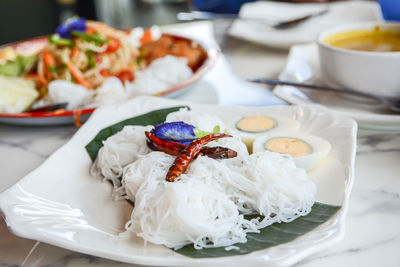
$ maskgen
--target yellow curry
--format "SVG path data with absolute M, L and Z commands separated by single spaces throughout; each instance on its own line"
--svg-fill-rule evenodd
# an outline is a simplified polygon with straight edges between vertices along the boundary
M 384 30 L 380 29 L 380 27 L 376 27 L 375 29 L 371 30 L 359 30 L 337 33 L 330 36 L 324 39 L 325 43 L 335 47 L 353 50 L 367 51 L 390 52 L 396 52 L 400 51 L 400 31 Z

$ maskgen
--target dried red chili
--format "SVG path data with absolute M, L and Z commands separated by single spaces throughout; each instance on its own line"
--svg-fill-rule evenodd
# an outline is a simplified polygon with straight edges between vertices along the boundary
M 188 166 L 193 159 L 201 150 L 204 145 L 216 139 L 227 137 L 231 137 L 233 136 L 223 133 L 219 133 L 217 134 L 212 134 L 208 135 L 189 144 L 186 148 L 181 151 L 170 168 L 166 176 L 166 180 L 172 182 L 178 177 L 185 172 Z
M 217 146 L 215 147 L 203 147 L 200 151 L 196 156 L 202 155 L 215 159 L 226 159 L 233 158 L 237 156 L 237 152 L 236 151 L 225 147 Z
M 148 144 L 150 143 L 152 149 L 155 148 L 155 149 L 166 153 L 172 155 L 178 155 L 184 148 L 185 150 L 186 145 L 176 142 L 163 140 L 159 138 L 153 134 L 147 131 L 146 130 L 145 134 L 148 140 Z
M 172 141 L 166 141 L 159 138 L 146 130 L 145 134 L 147 138 L 147 146 L 153 150 L 161 151 L 171 155 L 178 156 L 181 151 L 187 147 L 184 144 Z M 225 147 L 218 146 L 214 147 L 203 147 L 200 151 L 196 156 L 202 155 L 203 156 L 207 156 L 214 159 L 223 159 L 232 158 L 237 156 L 237 152 L 231 149 Z

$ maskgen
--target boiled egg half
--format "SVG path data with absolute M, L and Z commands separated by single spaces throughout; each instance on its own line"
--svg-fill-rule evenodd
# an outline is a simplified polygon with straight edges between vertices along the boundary
M 249 152 L 251 152 L 253 145 L 253 141 L 257 138 L 263 136 L 268 133 L 270 133 L 281 130 L 282 131 L 287 131 L 285 130 L 294 131 L 299 128 L 299 124 L 296 120 L 289 118 L 280 116 L 252 115 L 245 116 L 236 118 L 229 123 L 227 131 L 233 135 L 239 136 L 248 148 Z
M 286 155 L 290 155 L 294 160 L 297 166 L 306 170 L 309 171 L 316 167 L 329 153 L 331 148 L 331 144 L 322 138 L 314 135 L 287 131 L 283 132 L 277 132 L 265 135 L 256 139 L 253 144 L 253 153 L 266 151 L 275 152 Z

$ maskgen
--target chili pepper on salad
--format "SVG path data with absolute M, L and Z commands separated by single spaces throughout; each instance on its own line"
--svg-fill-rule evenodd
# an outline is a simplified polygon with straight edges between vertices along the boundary
M 190 163 L 194 158 L 201 150 L 204 145 L 214 140 L 221 138 L 227 137 L 231 137 L 233 136 L 223 133 L 219 133 L 213 134 L 208 135 L 189 144 L 186 148 L 181 151 L 175 160 L 172 166 L 170 167 L 166 176 L 166 181 L 172 182 L 178 177 L 185 172 Z

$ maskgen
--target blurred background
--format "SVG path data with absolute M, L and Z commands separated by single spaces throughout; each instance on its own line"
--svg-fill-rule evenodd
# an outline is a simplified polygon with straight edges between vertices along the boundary
M 58 24 L 68 18 L 74 15 L 78 15 L 90 19 L 103 21 L 109 25 L 118 28 L 129 28 L 140 25 L 145 27 L 155 24 L 164 24 L 176 22 L 176 12 L 189 10 L 190 2 L 182 1 L 165 1 L 149 0 L 145 1 L 133 0 L 31 0 L 0 0 L 0 44 L 26 39 L 32 37 L 53 33 Z
M 42 35 L 53 33 L 56 27 L 67 18 L 77 15 L 90 19 L 102 21 L 113 27 L 123 29 L 131 28 L 135 26 L 145 26 L 169 24 L 178 22 L 176 15 L 179 12 L 186 12 L 192 10 L 198 10 L 228 13 L 237 13 L 241 5 L 252 0 L 33 0 L 0 0 L 0 44 L 3 44 Z M 380 0 L 380 2 L 386 2 L 389 11 L 394 9 L 389 7 L 394 4 L 400 5 L 400 0 Z M 291 2 L 328 2 L 331 0 L 291 0 Z
M 74 15 L 78 15 L 89 19 L 101 21 L 115 28 L 122 29 L 128 29 L 138 26 L 148 27 L 154 25 L 160 25 L 178 23 L 177 14 L 181 12 L 186 12 L 196 10 L 210 11 L 220 13 L 237 13 L 243 3 L 250 2 L 255 0 L 0 0 L 0 45 L 35 37 L 54 33 L 57 26 L 66 19 Z M 240 77 L 259 76 L 266 76 L 265 71 L 260 69 L 258 74 L 250 70 L 256 62 L 269 62 L 279 68 L 284 68 L 284 60 L 287 56 L 287 51 L 267 47 L 231 36 L 227 33 L 233 22 L 233 19 L 218 19 L 213 21 L 213 27 L 215 39 L 226 56 L 236 75 Z M 386 20 L 400 20 L 400 0 L 362 0 L 373 2 L 380 2 Z M 302 3 L 307 2 L 332 2 L 337 0 L 264 0 Z M 244 61 L 248 64 L 249 68 L 243 68 Z M 247 56 L 241 56 L 244 52 Z
M 177 22 L 176 16 L 177 12 L 186 11 L 190 10 L 192 5 L 191 1 L 177 0 L 161 1 L 163 0 L 33 0 L 0 0 L 0 44 L 21 40 L 41 35 L 53 33 L 58 24 L 67 18 L 77 14 L 86 18 L 105 22 L 109 25 L 118 28 L 131 28 L 134 26 L 142 26 L 146 27 L 155 24 L 160 25 L 173 23 Z
M 176 15 L 179 12 L 185 12 L 193 10 L 199 10 L 223 13 L 237 13 L 243 3 L 252 1 L 254 0 L 33 0 L 0 0 L 0 45 L 33 37 L 53 33 L 56 27 L 67 18 L 74 15 L 78 15 L 89 19 L 102 21 L 113 27 L 123 29 L 131 28 L 135 26 L 140 26 L 147 27 L 153 25 L 158 25 L 169 24 L 178 22 Z M 396 20 L 400 18 L 400 0 L 377 0 L 381 4 L 385 18 L 391 20 Z M 286 0 L 286 2 L 330 2 L 335 0 Z

